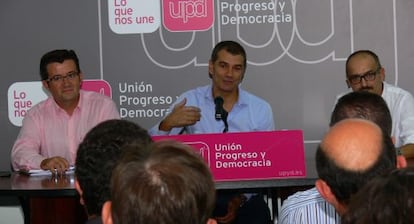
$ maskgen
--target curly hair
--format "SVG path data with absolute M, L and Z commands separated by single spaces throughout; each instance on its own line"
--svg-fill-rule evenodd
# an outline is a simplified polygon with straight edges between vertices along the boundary
M 75 168 L 75 174 L 80 186 L 82 190 L 82 198 L 89 215 L 100 215 L 104 202 L 110 199 L 110 180 L 112 172 L 118 161 L 121 155 L 121 149 L 124 145 L 132 143 L 143 145 L 151 144 L 152 140 L 147 131 L 136 124 L 130 121 L 114 119 L 105 121 L 91 129 L 80 144 L 77 153 Z

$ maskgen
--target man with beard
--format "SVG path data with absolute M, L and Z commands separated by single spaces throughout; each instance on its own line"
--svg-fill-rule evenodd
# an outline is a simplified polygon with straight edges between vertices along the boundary
M 351 54 L 346 61 L 346 82 L 348 87 L 353 89 L 351 91 L 367 91 L 382 96 L 389 108 L 392 118 L 392 131 L 391 135 L 395 138 L 395 145 L 403 154 L 408 159 L 414 160 L 414 99 L 411 93 L 398 87 L 385 82 L 385 70 L 381 65 L 379 58 L 375 53 L 369 50 L 360 50 Z

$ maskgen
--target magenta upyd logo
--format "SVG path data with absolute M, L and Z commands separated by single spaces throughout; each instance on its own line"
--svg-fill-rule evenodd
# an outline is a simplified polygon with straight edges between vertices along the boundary
M 110 85 L 107 81 L 103 80 L 83 80 L 82 84 L 82 88 L 83 90 L 92 91 L 105 95 L 109 97 L 112 97 L 112 90 Z
M 171 31 L 177 31 L 206 30 L 210 28 L 213 24 L 214 18 L 214 4 L 213 0 L 163 0 L 163 20 L 165 28 Z

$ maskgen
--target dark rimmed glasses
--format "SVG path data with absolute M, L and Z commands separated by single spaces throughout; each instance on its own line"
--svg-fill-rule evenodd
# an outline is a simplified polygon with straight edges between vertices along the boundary
M 351 75 L 348 77 L 348 81 L 352 84 L 355 85 L 361 83 L 362 79 L 364 79 L 366 81 L 371 81 L 375 80 L 376 76 L 380 69 L 375 70 L 377 71 L 369 71 L 365 73 L 362 75 Z
M 63 76 L 64 75 L 56 75 L 52 77 L 51 77 L 48 79 L 45 80 L 48 82 L 53 82 L 58 83 L 63 82 L 64 79 L 68 79 L 66 80 L 70 81 L 72 80 L 79 75 L 79 72 L 71 72 L 67 74 Z

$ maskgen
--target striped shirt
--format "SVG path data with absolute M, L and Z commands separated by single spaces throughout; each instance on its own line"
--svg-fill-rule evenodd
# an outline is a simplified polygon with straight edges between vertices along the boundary
M 297 192 L 289 197 L 283 202 L 278 219 L 277 224 L 303 224 L 307 223 L 312 224 L 340 224 L 340 215 L 336 212 L 334 207 L 330 204 L 319 194 L 318 190 L 315 187 L 308 190 L 304 191 Z

